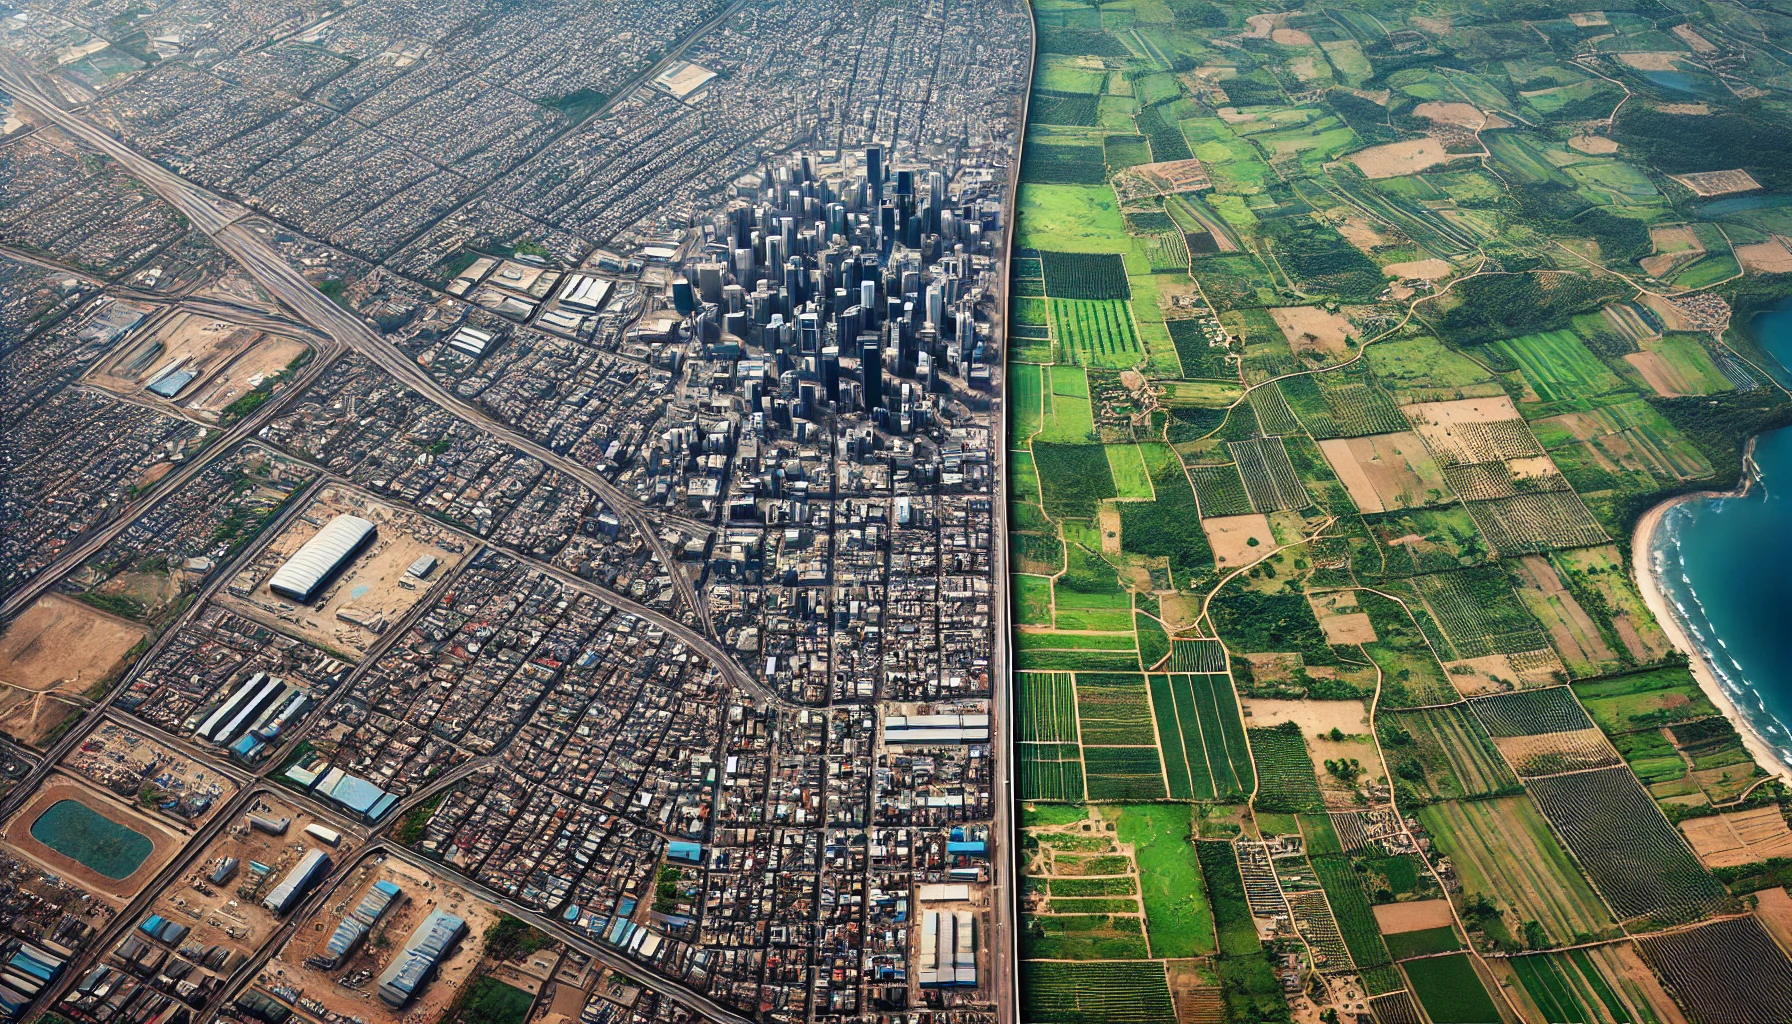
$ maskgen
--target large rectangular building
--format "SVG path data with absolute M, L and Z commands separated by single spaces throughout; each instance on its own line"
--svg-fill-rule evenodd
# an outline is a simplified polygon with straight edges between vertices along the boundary
M 420 924 L 378 979 L 378 993 L 382 1001 L 394 1009 L 405 1007 L 427 982 L 435 969 L 467 932 L 465 919 L 435 908 Z
M 363 518 L 349 514 L 341 514 L 334 518 L 305 543 L 270 578 L 269 587 L 273 592 L 301 604 L 309 602 L 330 579 L 367 546 L 377 532 L 375 524 Z
M 263 906 L 278 916 L 286 914 L 328 873 L 332 865 L 329 857 L 322 850 L 309 850 L 285 878 L 263 901 Z

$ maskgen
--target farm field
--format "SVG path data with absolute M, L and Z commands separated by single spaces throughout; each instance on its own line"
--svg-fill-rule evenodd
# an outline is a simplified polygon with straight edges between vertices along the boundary
M 1018 786 L 1028 814 L 1093 814 L 1134 838 L 1138 888 L 1088 877 L 1029 906 L 1028 978 L 1049 971 L 1041 1021 L 1143 1020 L 1159 1009 L 1186 1024 L 1367 1018 L 1386 1024 L 1490 1024 L 1494 1019 L 1679 1024 L 1699 1017 L 1625 933 L 1699 924 L 1740 908 L 1717 878 L 1756 888 L 1770 874 L 1743 862 L 1792 848 L 1742 737 L 1698 686 L 1639 590 L 1631 538 L 1639 516 L 1665 497 L 1734 482 L 1743 442 L 1782 414 L 1746 319 L 1792 295 L 1775 276 L 1792 226 L 1772 155 L 1733 140 L 1792 137 L 1733 88 L 1792 89 L 1792 75 L 1729 68 L 1722 55 L 1758 44 L 1733 12 L 1513 12 L 1454 1 L 1421 12 L 1376 0 L 1319 11 L 1246 8 L 1221 0 L 1039 1 L 1031 118 L 1014 212 L 1008 429 Z M 1124 1003 L 1100 986 L 1137 964 L 1149 1001 Z M 1350 1004 L 1299 979 L 1289 969 L 1357 979 Z M 1744 166 L 1760 193 L 1726 194 Z M 1168 1007 L 1156 1002 L 1155 964 L 1169 980 Z M 1102 962 L 1085 984 L 1064 962 Z

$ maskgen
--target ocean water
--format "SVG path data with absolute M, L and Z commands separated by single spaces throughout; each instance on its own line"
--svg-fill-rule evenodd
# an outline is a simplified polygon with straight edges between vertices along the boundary
M 1666 513 L 1649 555 L 1658 580 L 1694 642 L 1706 651 L 1723 687 L 1788 767 L 1792 767 L 1792 661 L 1787 638 L 1792 637 L 1792 428 L 1761 436 L 1755 445 L 1756 484 L 1745 497 L 1703 498 L 1679 504 Z M 1765 349 L 1782 363 L 1772 369 L 1781 380 L 1792 379 L 1783 369 L 1792 363 L 1792 303 L 1757 318 L 1752 326 Z

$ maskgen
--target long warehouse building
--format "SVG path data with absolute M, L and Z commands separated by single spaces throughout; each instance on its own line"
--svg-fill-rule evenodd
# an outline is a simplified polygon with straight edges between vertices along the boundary
M 363 518 L 349 514 L 341 514 L 334 518 L 305 543 L 273 574 L 268 587 L 275 593 L 302 604 L 310 601 L 326 582 L 367 546 L 377 532 L 375 524 Z
M 378 996 L 389 1006 L 396 1009 L 406 1006 L 427 982 L 440 963 L 467 932 L 465 919 L 435 908 L 418 926 L 404 946 L 378 978 Z

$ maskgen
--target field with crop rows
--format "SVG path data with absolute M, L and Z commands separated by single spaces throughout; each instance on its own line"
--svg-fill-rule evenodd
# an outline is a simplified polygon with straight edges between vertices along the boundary
M 1410 745 L 1396 744 L 1388 748 L 1387 757 L 1398 765 L 1409 748 L 1423 766 L 1432 795 L 1443 798 L 1486 795 L 1514 789 L 1519 783 L 1485 732 L 1463 705 L 1388 713 L 1388 718 L 1399 723 L 1411 737 Z
M 1529 798 L 1522 795 L 1492 799 L 1442 801 L 1419 809 L 1418 820 L 1455 867 L 1463 885 L 1462 899 L 1485 898 L 1506 912 L 1507 928 L 1520 935 L 1523 921 L 1537 920 L 1553 944 L 1567 944 L 1610 934 L 1615 930 L 1611 915 L 1581 875 Z
M 1134 329 L 1129 304 L 1121 300 L 1072 300 L 1053 297 L 1050 301 L 1051 323 L 1061 356 L 1076 365 L 1115 368 L 1130 368 L 1144 359 L 1144 350 Z
M 1109 961 L 1075 963 L 1023 961 L 1020 982 L 1023 1018 L 1034 1024 L 1176 1024 L 1177 1020 L 1163 965 L 1160 961 L 1125 962 Z
M 1151 676 L 1150 684 L 1167 771 L 1170 795 L 1174 799 L 1240 799 L 1251 790 L 1250 755 L 1245 748 L 1243 728 L 1228 676 L 1221 674 L 1180 674 Z
M 1606 543 L 1610 539 L 1578 495 L 1571 490 L 1520 494 L 1490 501 L 1467 502 L 1467 507 L 1477 527 L 1500 554 L 1509 557 Z
M 1252 728 L 1247 730 L 1258 781 L 1256 805 L 1260 810 L 1289 812 L 1304 811 L 1322 812 L 1324 804 L 1304 741 L 1298 733 L 1275 728 Z
M 1362 884 L 1349 858 L 1336 854 L 1309 858 L 1328 899 L 1342 935 L 1358 968 L 1364 971 L 1389 964 L 1391 960 Z M 1365 985 L 1369 986 L 1372 994 L 1379 994 L 1389 989 L 1374 986 L 1365 972 Z
M 1792 1007 L 1792 963 L 1755 918 L 1749 917 L 1712 922 L 1696 929 L 1642 938 L 1638 942 L 1646 958 L 1672 987 L 1687 1010 L 1691 1024 L 1784 1024 Z
M 1076 300 L 1127 300 L 1132 297 L 1122 256 L 1110 253 L 1072 253 L 1047 251 L 1040 253 L 1046 293 L 1050 298 Z
M 1514 593 L 1501 566 L 1483 566 L 1415 577 L 1411 581 L 1459 659 L 1477 658 L 1496 653 L 1511 654 L 1549 648 L 1548 638 Z
M 1229 442 L 1227 448 L 1236 464 L 1254 511 L 1267 512 L 1305 508 L 1313 502 L 1290 460 L 1284 442 L 1279 436 L 1249 440 Z
M 1668 823 L 1628 768 L 1620 767 L 1533 780 L 1526 785 L 1605 899 L 1622 919 L 1643 919 L 1665 925 L 1693 920 L 1719 910 L 1726 902 L 1725 890 L 1699 863 L 1678 831 Z
M 1602 969 L 1601 964 L 1615 956 L 1612 947 L 1513 958 L 1510 962 L 1525 991 L 1547 1020 L 1576 1024 L 1624 1024 L 1653 1017 L 1646 997 L 1632 991 L 1635 983 L 1617 973 Z
M 1574 696 L 1573 691 L 1566 687 L 1541 688 L 1472 699 L 1469 704 L 1490 734 L 1497 738 L 1527 736 L 1558 732 L 1571 732 L 1594 727 L 1593 723 Z
M 1503 1019 L 1466 953 L 1404 962 L 1403 968 L 1419 1001 L 1433 1024 L 1495 1024 Z
M 1169 668 L 1174 672 L 1224 673 L 1228 667 L 1225 647 L 1218 641 L 1199 639 L 1176 639 L 1173 644 Z

